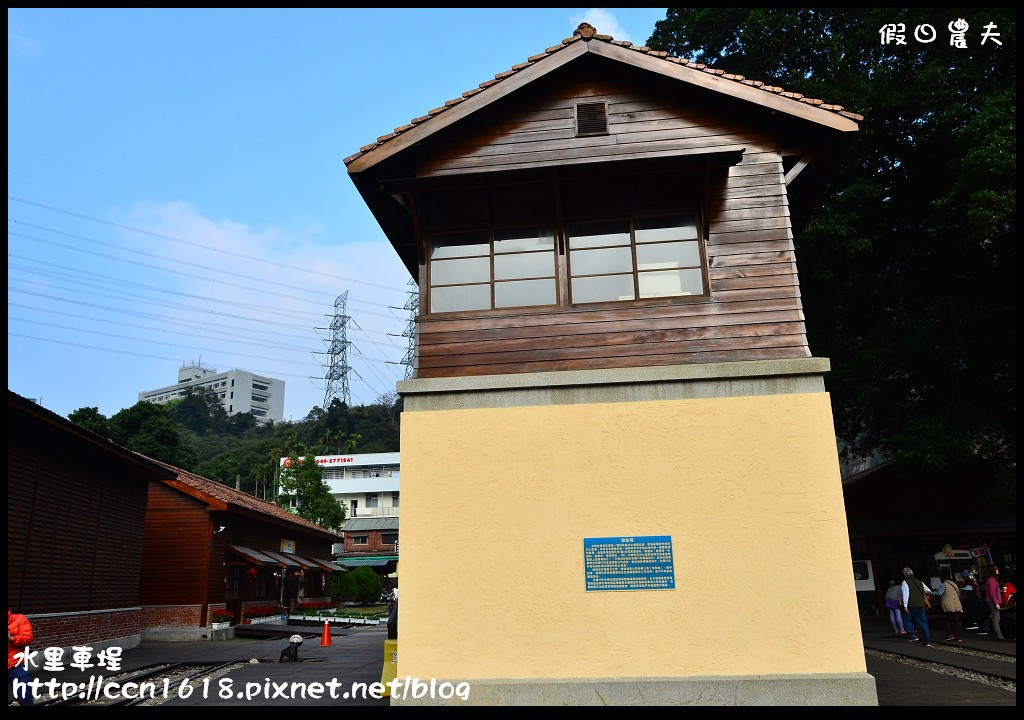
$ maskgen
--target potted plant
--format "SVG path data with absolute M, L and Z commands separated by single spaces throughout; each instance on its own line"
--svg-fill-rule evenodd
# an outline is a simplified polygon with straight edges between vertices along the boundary
M 234 616 L 232 612 L 224 609 L 216 609 L 211 611 L 212 630 L 228 629 Z

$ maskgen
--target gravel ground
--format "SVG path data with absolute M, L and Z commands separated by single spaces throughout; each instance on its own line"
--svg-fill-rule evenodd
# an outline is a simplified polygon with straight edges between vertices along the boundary
M 1014 692 L 1016 691 L 1016 682 L 983 674 L 944 665 L 934 662 L 923 661 L 892 653 L 886 653 L 871 649 L 865 649 L 866 654 L 877 658 L 900 663 L 940 673 L 997 687 Z M 1013 663 L 1017 662 L 1014 657 L 965 648 L 950 648 L 945 647 L 942 649 Z

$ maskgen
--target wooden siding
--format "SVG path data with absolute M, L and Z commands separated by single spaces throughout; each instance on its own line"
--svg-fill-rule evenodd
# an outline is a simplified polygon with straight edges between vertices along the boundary
M 8 607 L 20 613 L 57 613 L 138 606 L 142 540 L 147 497 L 144 473 L 113 455 L 106 454 L 51 425 L 33 422 L 20 415 L 13 415 L 9 407 L 8 440 Z
M 211 522 L 206 504 L 180 491 L 159 482 L 152 482 L 149 491 L 149 505 L 146 515 L 143 557 L 143 579 L 140 600 L 143 605 L 202 604 L 207 591 L 206 571 L 209 565 Z
M 420 178 L 562 166 L 579 162 L 596 163 L 744 149 L 740 164 L 711 171 L 702 200 L 707 228 L 706 246 L 710 297 L 648 300 L 614 305 L 553 307 L 439 315 L 422 314 L 418 320 L 417 378 L 809 357 L 794 253 L 788 200 L 778 141 L 768 129 L 720 104 L 702 103 L 692 94 L 666 94 L 653 86 L 613 79 L 553 86 L 521 103 L 521 109 L 493 119 L 433 150 L 416 170 Z M 574 108 L 576 101 L 607 101 L 610 133 L 606 136 L 574 138 Z M 424 296 L 419 307 L 430 307 Z

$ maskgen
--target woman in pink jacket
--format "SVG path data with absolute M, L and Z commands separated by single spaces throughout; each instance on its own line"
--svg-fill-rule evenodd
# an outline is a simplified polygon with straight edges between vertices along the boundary
M 982 587 L 982 598 L 988 608 L 989 612 L 978 635 L 987 635 L 990 625 L 998 641 L 1004 640 L 1000 625 L 1000 612 L 1002 600 L 1002 590 L 999 580 L 999 569 L 995 566 L 989 566 L 986 579 Z

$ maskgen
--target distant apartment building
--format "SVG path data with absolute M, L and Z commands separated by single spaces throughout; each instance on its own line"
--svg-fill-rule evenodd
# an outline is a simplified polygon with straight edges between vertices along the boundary
M 331 493 L 346 510 L 346 520 L 339 529 L 345 541 L 334 546 L 334 557 L 350 555 L 373 555 L 392 560 L 397 549 L 400 481 L 400 452 L 316 456 L 315 461 L 323 470 L 323 478 L 329 487 Z M 281 467 L 288 466 L 289 458 L 281 458 Z M 384 564 L 359 561 L 353 564 Z
M 279 380 L 237 369 L 219 373 L 214 369 L 193 363 L 182 366 L 179 370 L 177 384 L 149 391 L 139 392 L 138 400 L 162 404 L 184 396 L 189 388 L 206 387 L 216 392 L 229 416 L 250 411 L 261 422 L 281 422 L 284 418 L 283 414 L 285 383 Z

